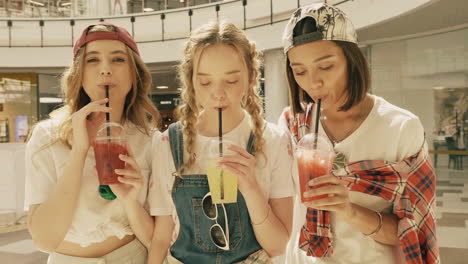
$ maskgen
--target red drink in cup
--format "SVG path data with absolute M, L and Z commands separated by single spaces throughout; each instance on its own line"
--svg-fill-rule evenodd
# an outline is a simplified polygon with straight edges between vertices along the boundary
M 313 197 L 304 197 L 304 193 L 310 190 L 309 181 L 313 179 L 330 173 L 335 155 L 332 144 L 327 139 L 320 135 L 314 134 L 309 134 L 302 138 L 297 147 L 295 153 L 297 159 L 299 175 L 301 198 L 301 202 L 305 202 L 324 198 L 328 195 L 321 195 Z M 324 186 L 324 184 L 315 186 L 316 187 Z
M 113 171 L 116 169 L 125 169 L 125 162 L 120 159 L 119 156 L 120 154 L 127 155 L 127 151 L 124 146 L 117 142 L 112 142 L 98 141 L 94 143 L 94 148 L 96 163 L 96 167 L 99 179 L 100 185 L 105 185 L 121 183 L 117 179 L 118 175 Z
M 94 149 L 97 171 L 100 185 L 116 184 L 120 183 L 117 178 L 120 176 L 115 173 L 115 169 L 125 169 L 125 162 L 119 158 L 119 154 L 128 155 L 125 145 L 126 142 L 123 136 L 123 127 L 116 123 L 104 123 L 99 130 L 93 145 Z

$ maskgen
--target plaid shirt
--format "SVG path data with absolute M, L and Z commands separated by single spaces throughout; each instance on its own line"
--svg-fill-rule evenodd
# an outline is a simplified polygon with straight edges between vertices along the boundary
M 424 147 L 420 152 L 399 162 L 388 162 L 380 160 L 369 160 L 350 163 L 343 168 L 333 171 L 334 175 L 338 177 L 350 190 L 380 197 L 393 204 L 393 213 L 398 217 L 398 235 L 402 252 L 404 253 L 407 264 L 431 263 L 440 263 L 438 247 L 436 237 L 435 210 L 435 176 L 427 149 Z M 306 222 L 302 228 L 299 241 L 299 247 L 306 251 L 308 256 L 325 257 L 333 255 L 332 230 L 330 218 L 330 212 L 307 208 Z M 298 114 L 294 117 L 288 110 L 283 113 L 288 126 L 296 142 L 309 131 L 313 105 L 309 104 L 306 109 L 305 113 Z

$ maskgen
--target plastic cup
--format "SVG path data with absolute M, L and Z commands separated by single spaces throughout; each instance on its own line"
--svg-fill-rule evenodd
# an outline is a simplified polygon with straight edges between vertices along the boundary
M 128 155 L 126 147 L 126 140 L 123 128 L 120 124 L 109 122 L 105 122 L 100 126 L 93 144 L 96 163 L 96 167 L 100 185 L 119 184 L 118 179 L 119 175 L 115 173 L 115 169 L 125 169 L 125 162 L 119 158 L 119 154 Z
M 335 155 L 332 144 L 324 136 L 312 133 L 303 137 L 299 142 L 296 148 L 295 153 L 298 167 L 299 175 L 301 198 L 301 202 L 305 202 L 324 198 L 328 195 L 322 195 L 311 197 L 304 197 L 304 193 L 312 188 L 308 184 L 310 180 L 331 173 L 331 171 Z M 321 184 L 313 187 L 317 188 L 328 184 Z
M 220 155 L 219 146 L 219 140 L 218 139 L 210 141 L 208 149 L 207 178 L 208 178 L 209 187 L 212 197 L 212 201 L 214 204 L 227 203 L 237 203 L 237 193 L 238 187 L 237 177 L 231 173 L 223 169 L 216 166 L 217 162 L 221 159 Z M 233 143 L 228 141 L 223 140 L 223 155 L 233 155 L 236 153 L 226 148 Z

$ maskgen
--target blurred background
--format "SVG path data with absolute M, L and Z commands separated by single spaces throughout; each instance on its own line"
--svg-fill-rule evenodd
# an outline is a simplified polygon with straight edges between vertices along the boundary
M 287 83 L 284 72 L 284 58 L 281 41 L 282 31 L 290 14 L 299 6 L 322 1 L 312 0 L 229 0 L 225 1 L 199 0 L 0 0 L 0 181 L 0 263 L 46 263 L 46 254 L 35 250 L 25 226 L 27 210 L 24 206 L 24 142 L 31 127 L 40 120 L 47 118 L 49 113 L 63 103 L 60 87 L 60 75 L 72 61 L 71 52 L 73 44 L 85 25 L 99 21 L 107 21 L 125 27 L 138 43 L 142 56 L 153 76 L 151 98 L 162 113 L 164 130 L 171 123 L 177 121 L 174 110 L 180 102 L 180 87 L 175 68 L 182 55 L 182 46 L 191 30 L 211 20 L 223 19 L 234 23 L 244 30 L 264 54 L 261 81 L 261 95 L 264 100 L 266 119 L 275 123 L 288 101 Z M 468 0 L 336 0 L 326 2 L 337 6 L 350 16 L 358 32 L 359 45 L 369 61 L 372 77 L 372 93 L 414 113 L 421 119 L 437 173 L 437 204 L 438 236 L 443 263 L 465 263 L 468 258 L 468 96 Z

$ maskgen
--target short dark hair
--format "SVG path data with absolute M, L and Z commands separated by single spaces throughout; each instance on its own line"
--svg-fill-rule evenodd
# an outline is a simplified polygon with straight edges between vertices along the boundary
M 347 86 L 348 97 L 346 102 L 340 107 L 339 111 L 346 111 L 363 100 L 370 89 L 370 73 L 367 61 L 364 55 L 360 49 L 355 43 L 343 41 L 333 41 L 337 46 L 341 48 L 346 59 L 347 63 L 348 81 L 347 79 L 348 88 Z M 290 63 L 289 59 L 286 55 L 286 73 L 289 86 L 290 103 L 294 113 L 302 113 L 304 110 L 301 103 L 307 104 L 315 101 L 302 89 L 301 89 L 295 80 L 293 72 Z M 315 18 L 307 17 L 297 23 L 293 31 L 293 37 L 299 36 L 307 33 L 311 33 L 317 31 Z

